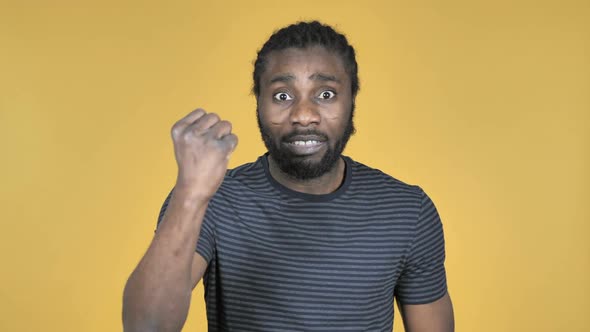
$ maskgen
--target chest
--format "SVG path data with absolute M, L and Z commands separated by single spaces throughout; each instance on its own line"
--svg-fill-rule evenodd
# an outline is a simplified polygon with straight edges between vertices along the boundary
M 319 205 L 307 204 L 258 204 L 235 210 L 231 219 L 217 222 L 216 247 L 220 272 L 263 284 L 280 284 L 293 281 L 310 286 L 324 289 L 333 287 L 339 291 L 353 287 L 366 290 L 393 289 L 412 238 L 414 226 L 410 220 L 387 209 L 380 209 L 372 205 L 357 205 L 353 207 L 346 204 Z

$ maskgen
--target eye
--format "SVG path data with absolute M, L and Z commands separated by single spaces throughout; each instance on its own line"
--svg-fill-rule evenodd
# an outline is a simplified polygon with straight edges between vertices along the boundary
M 335 98 L 336 93 L 330 90 L 324 90 L 326 91 L 322 91 L 319 96 L 320 99 L 325 99 L 323 100 L 332 99 L 334 96 Z
M 284 92 L 281 92 L 274 94 L 273 98 L 276 100 L 281 101 L 287 101 L 292 99 L 292 97 L 288 94 Z

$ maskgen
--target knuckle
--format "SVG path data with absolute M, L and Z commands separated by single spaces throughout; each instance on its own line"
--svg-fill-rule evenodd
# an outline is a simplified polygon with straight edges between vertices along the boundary
M 230 148 L 232 148 L 236 146 L 238 142 L 238 139 L 236 135 L 234 134 L 228 134 L 226 140 L 229 144 Z
M 207 113 L 203 110 L 204 109 L 198 108 L 197 109 L 189 113 L 185 118 L 193 117 L 194 119 L 195 115 L 197 118 Z
M 217 132 L 219 132 L 221 134 L 229 134 L 230 131 L 231 133 L 231 124 L 227 121 L 221 121 L 217 123 Z
M 182 142 L 190 143 L 194 141 L 199 136 L 193 131 L 195 130 L 187 130 L 181 134 L 179 140 L 184 141 Z
M 209 113 L 208 115 L 212 121 L 216 122 L 220 121 L 220 117 L 215 113 Z
M 177 123 L 173 125 L 171 129 L 171 134 L 173 137 L 177 137 L 180 133 L 181 129 L 178 123 Z
M 187 131 L 185 131 L 181 133 L 180 138 L 184 139 L 182 140 L 187 140 L 192 136 L 192 132 L 189 130 Z

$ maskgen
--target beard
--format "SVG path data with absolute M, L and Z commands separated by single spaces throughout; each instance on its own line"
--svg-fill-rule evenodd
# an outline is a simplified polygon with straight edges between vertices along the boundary
M 282 172 L 298 180 L 310 180 L 321 176 L 333 169 L 340 157 L 349 139 L 356 132 L 353 121 L 354 105 L 353 105 L 345 128 L 341 136 L 337 138 L 333 146 L 327 136 L 323 133 L 313 129 L 299 130 L 295 129 L 278 140 L 271 136 L 270 130 L 261 123 L 260 116 L 257 108 L 257 120 L 263 141 L 267 149 L 269 154 Z M 306 158 L 292 154 L 288 149 L 282 148 L 282 143 L 286 143 L 291 138 L 298 135 L 316 135 L 323 138 L 327 144 L 327 150 L 319 161 L 315 162 Z

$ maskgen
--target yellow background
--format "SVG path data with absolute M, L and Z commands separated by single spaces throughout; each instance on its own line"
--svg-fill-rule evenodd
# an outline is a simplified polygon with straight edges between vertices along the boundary
M 232 167 L 251 160 L 264 152 L 255 122 L 254 99 L 250 94 L 252 63 L 256 51 L 274 30 L 299 19 L 320 19 L 341 29 L 357 49 L 361 82 L 356 115 L 357 132 L 345 153 L 409 183 L 420 184 L 434 200 L 445 223 L 449 288 L 455 305 L 457 331 L 588 331 L 590 321 L 590 4 L 586 1 L 251 1 L 247 2 L 177 1 L 1 1 L 0 12 L 0 140 L 1 144 L 0 321 L 1 331 L 121 331 L 121 301 L 124 282 L 150 243 L 160 205 L 175 181 L 176 170 L 169 130 L 175 121 L 199 105 L 232 121 L 241 142 L 231 162 Z M 196 291 L 185 331 L 205 331 L 204 308 L 201 285 Z M 395 331 L 403 331 L 398 315 Z

